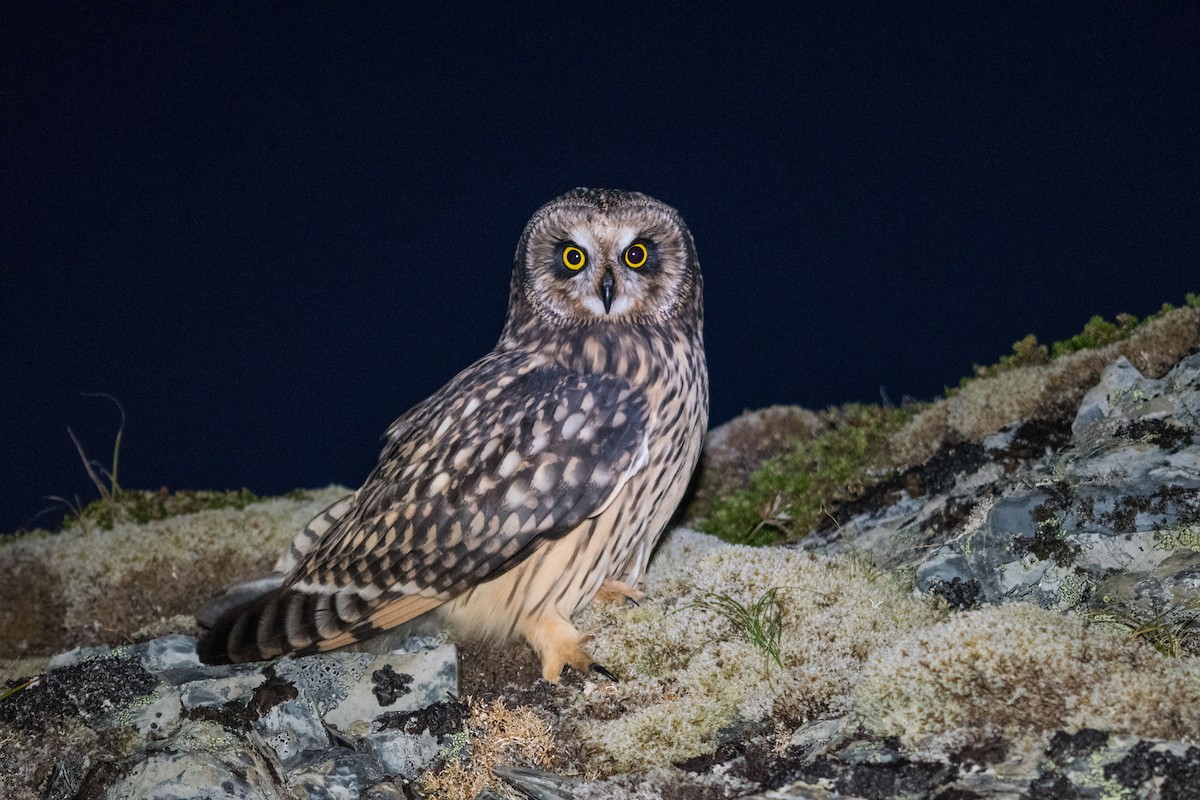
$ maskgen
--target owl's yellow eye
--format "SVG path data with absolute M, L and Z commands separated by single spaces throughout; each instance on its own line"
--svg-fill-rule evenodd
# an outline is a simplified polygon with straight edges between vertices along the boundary
M 625 250 L 623 258 L 627 266 L 636 269 L 642 267 L 646 262 L 648 258 L 648 251 L 645 245 L 641 243 L 634 243 Z
M 586 262 L 586 255 L 579 247 L 571 245 L 564 248 L 562 255 L 564 265 L 570 269 L 576 271 L 582 268 Z

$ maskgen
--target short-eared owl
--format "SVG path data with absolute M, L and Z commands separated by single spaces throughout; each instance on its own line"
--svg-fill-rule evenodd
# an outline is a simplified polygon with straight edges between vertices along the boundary
M 315 518 L 279 561 L 273 588 L 220 614 L 198 647 L 206 663 L 238 662 L 326 650 L 349 644 L 433 611 L 461 633 L 525 638 L 541 658 L 544 678 L 556 682 L 565 666 L 608 673 L 593 662 L 570 618 L 593 599 L 638 599 L 650 553 L 675 509 L 698 460 L 708 415 L 707 372 L 703 349 L 701 276 L 691 234 L 675 210 L 643 194 L 578 188 L 541 207 L 528 223 L 517 245 L 506 324 L 495 348 L 392 423 L 379 462 L 361 488 Z

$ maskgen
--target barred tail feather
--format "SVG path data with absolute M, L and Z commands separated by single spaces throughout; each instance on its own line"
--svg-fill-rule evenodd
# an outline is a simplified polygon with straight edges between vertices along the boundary
M 200 640 L 197 649 L 201 662 L 212 665 L 272 659 L 285 655 L 301 655 L 334 649 L 357 642 L 417 617 L 441 604 L 442 600 L 415 595 L 400 597 L 382 597 L 369 601 L 354 592 L 345 591 L 332 594 L 300 592 L 290 587 L 280 587 L 226 612 Z

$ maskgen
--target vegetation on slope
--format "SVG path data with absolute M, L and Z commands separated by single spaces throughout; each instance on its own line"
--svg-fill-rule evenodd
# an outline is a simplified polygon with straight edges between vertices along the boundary
M 1153 374 L 1200 346 L 1200 294 L 1187 294 L 1185 307 L 1177 309 L 1169 304 L 1143 320 L 1121 313 L 1111 322 L 1097 316 L 1088 321 L 1079 334 L 1046 346 L 1031 334 L 1013 344 L 1013 352 L 989 366 L 979 366 L 943 399 L 896 408 L 853 404 L 810 415 L 818 421 L 807 429 L 795 428 L 789 440 L 777 444 L 774 452 L 763 453 L 757 439 L 772 433 L 761 425 L 743 424 L 732 441 L 722 442 L 722 449 L 749 451 L 761 458 L 756 466 L 746 466 L 744 458 L 708 451 L 685 518 L 695 521 L 700 529 L 734 543 L 758 545 L 792 541 L 834 523 L 836 511 L 860 499 L 904 469 L 920 465 L 944 447 L 964 440 L 978 442 L 1009 424 L 1034 419 L 1062 427 L 1104 367 L 1120 354 L 1130 358 L 1139 369 Z M 743 475 L 730 476 L 729 465 L 737 462 Z M 779 410 L 766 424 L 778 427 Z

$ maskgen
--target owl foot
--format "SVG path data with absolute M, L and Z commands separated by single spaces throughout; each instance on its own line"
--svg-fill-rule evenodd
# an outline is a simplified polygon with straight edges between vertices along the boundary
M 645 593 L 620 581 L 606 579 L 594 597 L 605 602 L 622 603 L 630 602 L 637 606 L 647 597 Z
M 570 667 L 584 674 L 595 672 L 615 680 L 611 672 L 595 662 L 583 647 L 587 637 L 579 633 L 576 628 L 560 616 L 556 614 L 541 617 L 533 622 L 525 632 L 525 638 L 542 659 L 543 679 L 557 684 L 565 667 Z

